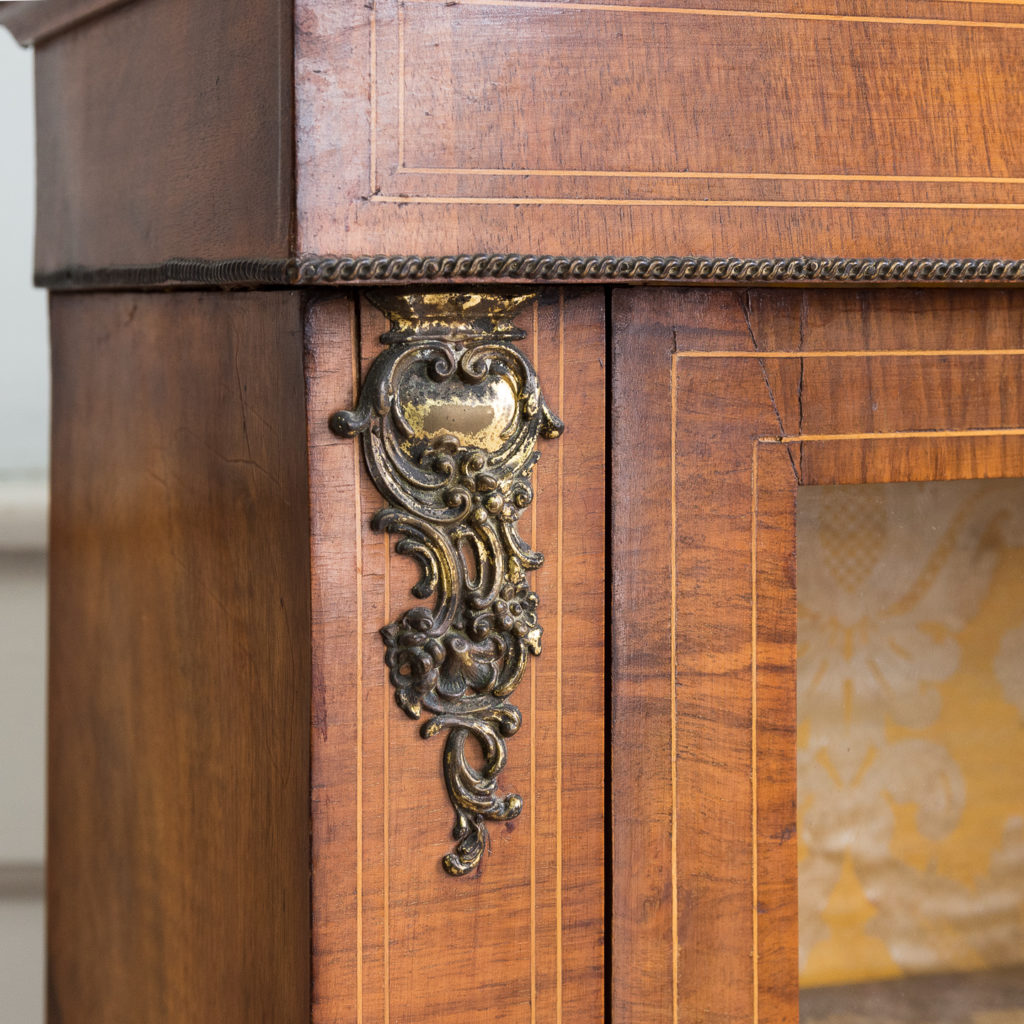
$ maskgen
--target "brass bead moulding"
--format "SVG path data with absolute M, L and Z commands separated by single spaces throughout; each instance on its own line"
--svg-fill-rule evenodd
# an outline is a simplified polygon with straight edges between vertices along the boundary
M 1024 284 L 1024 260 L 1017 258 L 954 258 L 805 256 L 765 257 L 541 255 L 535 254 L 485 253 L 441 256 L 403 255 L 322 255 L 309 253 L 282 259 L 216 260 L 184 258 L 146 265 L 98 267 L 72 266 L 36 274 L 36 285 L 54 290 L 190 287 L 331 286 L 368 283 L 471 281 L 673 284 L 700 285 L 929 285 Z
M 430 714 L 420 729 L 425 739 L 447 730 L 442 761 L 445 783 L 455 814 L 454 847 L 441 861 L 450 875 L 465 875 L 479 865 L 488 843 L 486 822 L 514 819 L 524 807 L 520 795 L 498 791 L 498 777 L 507 760 L 506 740 L 521 727 L 521 711 L 507 701 L 521 680 L 529 657 L 542 651 L 537 594 L 529 587 L 527 573 L 542 564 L 542 555 L 528 547 L 518 534 L 517 521 L 533 499 L 531 471 L 538 458 L 537 438 L 557 438 L 564 426 L 544 401 L 533 365 L 514 344 L 525 336 L 512 319 L 536 294 L 496 289 L 485 292 L 437 291 L 373 291 L 366 295 L 388 317 L 391 329 L 380 338 L 386 348 L 370 365 L 355 410 L 334 413 L 329 426 L 338 437 L 361 437 L 366 467 L 387 504 L 372 517 L 372 528 L 399 535 L 395 550 L 418 561 L 423 575 L 411 593 L 419 599 L 433 598 L 433 606 L 415 606 L 380 631 L 397 704 L 414 720 Z M 466 749 L 472 739 L 482 753 L 482 767 L 475 766 Z

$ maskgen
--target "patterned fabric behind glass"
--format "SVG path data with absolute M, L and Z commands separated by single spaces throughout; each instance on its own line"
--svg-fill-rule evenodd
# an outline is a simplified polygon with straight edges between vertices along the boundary
M 798 513 L 798 808 L 801 983 L 807 986 L 1024 963 L 1024 480 L 801 488 Z

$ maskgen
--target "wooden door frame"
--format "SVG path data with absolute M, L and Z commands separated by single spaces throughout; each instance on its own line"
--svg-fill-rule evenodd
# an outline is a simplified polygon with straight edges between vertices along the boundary
M 614 293 L 612 346 L 612 817 L 613 837 L 611 1002 L 614 1020 L 731 1024 L 796 1024 L 798 1017 L 796 794 L 796 494 L 801 485 L 1024 476 L 1024 349 L 1018 347 L 1024 320 L 1024 297 L 962 296 L 941 316 L 948 295 L 836 294 L 835 337 L 814 338 L 801 295 L 675 289 Z M 973 315 L 992 328 L 979 339 L 956 330 Z M 810 304 L 827 309 L 820 292 Z

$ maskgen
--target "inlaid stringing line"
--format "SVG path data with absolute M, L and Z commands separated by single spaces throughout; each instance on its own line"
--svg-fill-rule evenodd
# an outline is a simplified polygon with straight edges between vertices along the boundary
M 751 584 L 751 724 L 750 731 L 751 753 L 751 827 L 752 895 L 751 920 L 752 932 L 753 1024 L 758 1024 L 759 1016 L 759 931 L 758 908 L 759 901 L 758 882 L 758 812 L 757 711 L 758 687 L 757 667 L 758 663 L 757 636 L 757 536 L 758 510 L 758 441 L 753 444 L 751 475 L 751 553 L 750 562 Z
M 814 201 L 792 200 L 778 201 L 756 200 L 652 199 L 556 198 L 510 197 L 404 196 L 377 194 L 368 197 L 369 202 L 382 203 L 450 205 L 577 206 L 649 207 L 764 208 L 936 209 L 1023 210 L 1024 203 L 912 202 L 908 201 Z
M 1015 436 L 1024 436 L 1024 428 L 980 428 L 963 430 L 924 430 L 865 433 L 784 435 L 779 437 L 764 437 L 758 439 L 759 443 L 768 444 L 785 444 L 842 440 L 878 440 L 908 438 L 921 438 L 925 439 Z
M 536 912 L 537 907 L 536 892 L 536 820 L 538 801 L 536 781 L 536 732 L 537 728 L 536 701 L 537 678 L 535 658 L 530 660 L 530 760 L 529 764 L 530 790 L 530 968 L 530 1024 L 537 1024 L 537 989 Z M 539 303 L 535 300 L 533 304 L 533 366 L 539 368 L 539 348 L 538 339 L 539 317 Z M 537 551 L 537 501 L 531 505 L 531 548 Z M 533 472 L 535 491 L 539 490 L 537 483 L 538 470 L 535 465 Z
M 356 1014 L 359 1024 L 363 1022 L 363 729 L 363 578 L 362 512 L 360 462 L 358 456 L 352 455 L 354 497 L 353 506 L 356 542 L 355 556 L 356 570 L 356 800 Z M 360 377 L 358 340 L 355 327 L 356 321 L 353 316 L 352 325 L 352 395 L 357 394 Z
M 402 164 L 396 169 L 399 174 L 444 174 L 494 176 L 529 176 L 684 180 L 718 180 L 866 182 L 973 184 L 1024 184 L 1024 177 L 1006 177 L 913 175 L 825 174 L 789 172 L 769 173 L 686 171 L 621 171 L 566 169 L 511 168 L 412 167 Z
M 1024 29 L 1024 23 L 912 17 L 864 15 L 843 15 L 816 13 L 647 6 L 609 3 L 587 3 L 562 0 L 461 0 L 455 6 L 471 6 L 568 10 L 585 12 L 596 11 L 690 16 L 736 18 L 866 24 L 877 24 L 1006 29 Z M 439 0 L 403 0 L 407 3 L 438 4 Z
M 377 74 L 377 42 L 376 1 L 371 4 L 369 30 L 370 37 L 369 96 L 369 147 L 370 151 L 369 168 L 370 176 L 368 194 L 373 195 L 380 193 L 377 178 L 378 99 Z
M 678 382 L 675 364 L 671 368 L 670 388 L 671 392 L 670 443 L 671 462 L 670 469 L 670 510 L 671 532 L 670 556 L 670 751 L 671 804 L 670 825 L 672 919 L 672 986 L 673 1024 L 679 1024 L 679 946 L 677 818 L 677 674 L 676 648 L 677 644 L 677 552 L 677 473 L 676 469 L 677 449 Z
M 405 27 L 404 4 L 400 2 L 398 6 L 398 75 L 397 79 L 398 97 L 398 168 L 404 167 L 405 161 Z
M 383 1006 L 383 1024 L 389 1024 L 390 1012 L 390 774 L 390 721 L 393 705 L 389 675 L 385 670 L 384 677 L 385 685 L 381 687 L 383 710 L 382 720 L 384 737 L 382 761 L 383 784 L 384 788 L 382 837 L 383 841 L 382 862 L 383 874 L 382 969 L 384 991 Z M 392 609 L 390 567 L 391 563 L 391 546 L 385 538 L 383 577 L 384 604 L 387 621 L 393 621 Z
M 890 358 L 965 357 L 994 356 L 1024 356 L 1024 347 L 1011 349 L 976 349 L 882 350 L 800 351 L 759 352 L 753 351 L 706 351 L 688 350 L 674 353 L 673 358 L 733 358 L 762 360 L 767 359 L 828 359 L 885 357 Z
M 563 603 L 563 538 L 564 444 L 558 444 L 557 449 L 558 482 L 557 493 L 557 633 L 556 656 L 556 1023 L 562 1024 L 563 998 L 563 875 L 562 824 L 562 765 L 563 743 L 562 733 Z M 560 415 L 564 413 L 564 289 L 559 289 L 558 345 L 559 361 L 558 394 L 558 410 Z

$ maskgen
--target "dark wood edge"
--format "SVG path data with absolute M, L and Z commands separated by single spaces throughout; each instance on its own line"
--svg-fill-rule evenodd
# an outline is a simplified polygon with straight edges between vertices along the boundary
M 79 267 L 36 275 L 36 285 L 55 291 L 190 288 L 240 288 L 350 285 L 364 283 L 406 283 L 444 281 L 500 281 L 514 283 L 654 283 L 748 285 L 861 285 L 865 284 L 922 285 L 1024 284 L 1024 259 L 1008 260 L 990 259 L 793 257 L 752 259 L 689 257 L 571 257 L 511 254 L 485 254 L 432 257 L 404 256 L 323 256 L 310 254 L 286 259 L 240 260 L 173 259 L 160 264 L 92 269 Z
M 21 45 L 28 46 L 42 42 L 82 22 L 135 1 L 131 0 L 37 0 L 33 2 L 18 1 L 0 3 L 0 25 L 5 25 Z

